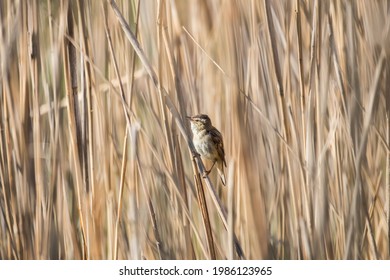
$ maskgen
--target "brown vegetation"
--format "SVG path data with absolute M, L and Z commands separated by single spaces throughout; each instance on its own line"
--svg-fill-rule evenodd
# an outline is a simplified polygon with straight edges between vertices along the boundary
M 390 80 L 388 76 L 390 41 L 390 7 L 388 1 L 323 1 L 319 0 L 273 1 L 174 1 L 121 1 L 117 3 L 104 1 L 21 1 L 5 0 L 0 2 L 0 259 L 260 259 L 388 259 L 390 255 L 389 227 L 390 169 Z M 184 116 L 206 113 L 223 135 L 227 164 L 227 187 L 222 187 L 214 170 L 205 180 L 198 173 L 205 168 L 199 158 L 192 156 L 189 125 Z

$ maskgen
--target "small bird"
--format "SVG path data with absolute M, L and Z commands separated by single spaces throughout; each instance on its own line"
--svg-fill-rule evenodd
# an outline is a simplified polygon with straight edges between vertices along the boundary
M 222 134 L 213 126 L 209 117 L 204 114 L 199 114 L 191 117 L 187 116 L 191 123 L 191 128 L 193 135 L 193 141 L 196 151 L 204 158 L 209 160 L 213 163 L 209 171 L 206 170 L 206 176 L 210 173 L 215 164 L 216 164 L 219 175 L 224 186 L 226 182 L 225 179 L 224 170 L 224 166 L 226 166 L 225 155 L 223 144 Z

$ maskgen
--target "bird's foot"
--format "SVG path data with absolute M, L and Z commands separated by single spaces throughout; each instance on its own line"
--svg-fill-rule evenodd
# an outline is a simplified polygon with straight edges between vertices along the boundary
M 200 157 L 201 155 L 199 153 L 195 152 L 192 153 L 193 159 L 195 159 L 196 157 Z

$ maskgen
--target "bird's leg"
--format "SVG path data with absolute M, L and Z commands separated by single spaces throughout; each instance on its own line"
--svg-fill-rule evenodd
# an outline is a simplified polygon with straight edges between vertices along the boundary
M 213 163 L 213 164 L 209 170 L 205 170 L 205 172 L 203 174 L 203 178 L 207 178 L 205 177 L 210 173 L 216 162 L 216 159 Z

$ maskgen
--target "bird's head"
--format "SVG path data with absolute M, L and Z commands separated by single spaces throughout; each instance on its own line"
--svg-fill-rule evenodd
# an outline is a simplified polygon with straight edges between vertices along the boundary
M 200 114 L 199 115 L 189 116 L 186 117 L 191 121 L 191 126 L 192 130 L 198 130 L 205 129 L 211 127 L 211 121 L 207 114 Z

